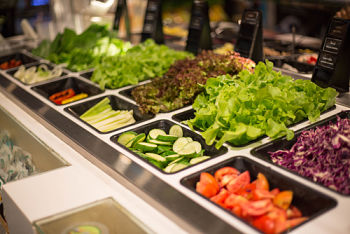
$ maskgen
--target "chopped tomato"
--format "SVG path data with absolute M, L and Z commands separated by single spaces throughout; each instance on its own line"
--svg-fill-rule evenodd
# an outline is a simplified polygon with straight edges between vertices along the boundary
M 215 195 L 216 195 L 219 190 L 219 186 L 214 177 L 211 174 L 204 172 L 200 174 L 200 180 L 196 185 L 196 191 L 205 196 L 209 198 Z
M 265 176 L 263 175 L 265 174 L 259 173 L 258 172 L 256 183 L 256 188 L 259 189 L 269 190 L 269 184 Z
M 301 212 L 297 207 L 290 205 L 291 206 L 287 209 L 286 214 L 287 212 L 287 218 L 297 218 L 302 217 L 302 213 Z
M 238 177 L 228 183 L 226 187 L 229 192 L 234 193 L 245 187 L 249 184 L 250 180 L 250 176 L 249 171 L 244 171 L 246 172 L 241 173 Z
M 228 175 L 224 175 L 221 180 L 222 181 L 218 181 L 220 186 L 221 187 L 225 187 L 228 183 L 236 178 L 237 178 L 238 175 L 232 174 L 226 174 Z
M 266 215 L 264 215 L 256 219 L 252 222 L 253 226 L 254 226 L 259 229 L 265 233 L 271 234 L 269 233 L 275 233 L 275 223 L 273 219 Z
M 273 207 L 273 209 L 272 210 L 268 212 L 267 216 L 273 220 L 274 220 L 275 226 L 275 232 L 278 233 L 284 231 L 286 228 L 287 215 L 285 210 L 281 209 L 277 207 Z
M 307 220 L 307 217 L 298 217 L 300 218 L 295 218 L 287 220 L 286 223 L 286 229 L 288 229 L 294 227 Z
M 225 203 L 226 207 L 230 209 L 234 207 L 235 206 L 248 202 L 249 201 L 245 198 L 241 196 L 233 194 L 231 194 L 226 198 Z
M 273 205 L 270 199 L 263 199 L 265 200 L 254 201 L 250 201 L 241 205 L 243 211 L 246 212 L 247 215 L 254 216 L 259 216 L 264 214 L 273 209 Z
M 280 190 L 277 188 L 274 189 L 269 192 L 275 196 L 279 193 L 280 193 Z
M 228 191 L 226 189 L 222 188 L 218 194 L 210 198 L 210 200 L 220 205 L 223 204 L 224 204 L 224 203 L 226 199 L 229 195 Z
M 283 210 L 287 210 L 291 203 L 293 198 L 293 192 L 288 190 L 289 191 L 283 191 L 279 193 L 274 197 L 273 202 L 275 205 L 279 207 L 285 209 Z
M 222 168 L 217 170 L 214 175 L 215 179 L 220 183 L 223 179 L 225 175 L 232 175 L 236 177 L 239 175 L 239 171 L 236 169 L 232 167 L 224 167 Z
M 268 190 L 260 189 L 255 189 L 253 192 L 253 200 L 269 199 L 273 199 L 275 195 L 274 195 L 270 192 Z

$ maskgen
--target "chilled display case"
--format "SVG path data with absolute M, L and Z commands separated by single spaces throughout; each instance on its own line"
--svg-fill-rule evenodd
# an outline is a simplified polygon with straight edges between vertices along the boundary
M 347 219 L 350 202 L 349 197 L 336 192 L 297 175 L 256 156 L 250 151 L 256 147 L 272 141 L 268 137 L 263 137 L 256 141 L 240 147 L 226 144 L 218 151 L 207 147 L 198 132 L 191 130 L 181 121 L 193 117 L 192 107 L 188 106 L 171 112 L 145 117 L 135 111 L 136 123 L 105 133 L 100 132 L 78 118 L 85 110 L 107 96 L 117 108 L 134 108 L 135 103 L 130 97 L 130 88 L 135 86 L 128 86 L 115 90 L 107 89 L 102 92 L 97 85 L 89 80 L 88 71 L 77 73 L 65 69 L 63 76 L 38 83 L 29 85 L 22 82 L 13 77 L 13 70 L 0 70 L 1 101 L 1 124 L 20 137 L 17 143 L 34 150 L 33 154 L 43 157 L 37 159 L 45 165 L 42 170 L 49 170 L 26 179 L 6 184 L 3 189 L 5 216 L 8 222 L 10 231 L 28 233 L 35 230 L 44 233 L 48 233 L 45 228 L 66 216 L 75 214 L 75 208 L 80 212 L 94 208 L 94 203 L 111 196 L 118 204 L 118 209 L 126 211 L 128 222 L 137 222 L 142 232 L 213 232 L 217 233 L 260 232 L 259 230 L 195 192 L 195 185 L 198 180 L 200 172 L 212 172 L 219 167 L 231 165 L 240 170 L 249 170 L 253 179 L 258 172 L 264 172 L 272 186 L 291 190 L 296 194 L 294 203 L 309 219 L 291 230 L 300 233 L 347 233 L 350 229 Z M 127 131 L 147 132 L 154 127 L 168 131 L 172 124 L 178 124 L 187 135 L 201 142 L 211 158 L 173 173 L 165 173 L 117 142 L 118 136 Z M 96 90 L 86 98 L 68 104 L 58 105 L 47 98 L 64 85 L 77 89 Z M 349 109 L 336 103 L 336 106 L 321 114 L 320 121 Z M 311 124 L 308 120 L 292 126 L 293 130 L 303 129 Z M 37 58 L 25 50 L 20 52 L 40 63 L 48 61 Z M 294 78 L 306 78 L 295 74 Z M 68 231 L 71 224 L 65 224 Z M 104 231 L 105 225 L 99 229 Z M 21 221 L 21 226 L 15 225 Z M 52 169 L 65 166 L 60 169 Z

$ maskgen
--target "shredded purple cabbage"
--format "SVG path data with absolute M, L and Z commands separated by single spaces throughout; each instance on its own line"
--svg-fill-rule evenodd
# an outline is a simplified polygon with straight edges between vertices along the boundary
M 294 171 L 303 176 L 310 178 L 314 181 L 322 184 L 343 194 L 350 194 L 350 119 L 342 119 L 337 115 L 337 122 L 324 126 L 319 127 L 307 131 L 303 131 L 295 143 L 290 150 L 281 150 L 269 153 L 273 162 L 279 165 Z

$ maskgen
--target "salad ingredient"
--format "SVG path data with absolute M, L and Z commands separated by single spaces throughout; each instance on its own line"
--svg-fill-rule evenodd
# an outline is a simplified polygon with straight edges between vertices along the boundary
M 89 94 L 84 93 L 80 93 L 80 94 L 75 95 L 72 97 L 65 99 L 61 102 L 61 104 L 65 104 L 76 101 L 83 99 L 89 96 L 87 95 Z
M 37 83 L 38 82 L 47 80 L 52 78 L 61 76 L 62 72 L 62 68 L 58 66 L 53 68 L 51 71 L 46 64 L 42 64 L 37 67 L 38 66 L 33 66 L 27 69 L 22 64 L 13 76 L 18 79 L 24 83 L 29 84 Z
M 69 98 L 73 97 L 75 94 L 74 90 L 71 87 L 70 89 L 64 90 L 56 93 L 50 96 L 49 99 L 55 103 L 59 105 L 62 104 L 62 101 Z
M 273 66 L 272 62 L 266 61 L 266 64 L 260 63 L 256 66 L 254 74 L 244 70 L 236 76 L 225 75 L 209 79 L 204 86 L 204 92 L 197 96 L 193 105 L 195 112 L 195 118 L 186 122 L 191 128 L 195 127 L 203 131 L 202 135 L 208 145 L 213 144 L 217 138 L 219 139 L 216 144 L 217 149 L 226 141 L 238 146 L 249 142 L 256 139 L 261 136 L 266 135 L 272 138 L 287 135 L 287 139 L 293 138 L 294 132 L 286 127 L 287 126 L 307 118 L 311 121 L 315 121 L 320 115 L 320 113 L 326 110 L 335 104 L 337 93 L 334 88 L 328 88 L 324 89 L 320 87 L 308 80 L 293 80 L 290 76 L 285 76 L 278 72 L 272 70 Z
M 136 122 L 133 116 L 133 111 L 121 110 L 113 110 L 110 104 L 110 100 L 106 97 L 81 115 L 80 118 L 102 132 L 106 132 L 111 131 L 116 129 Z
M 125 146 L 134 152 L 162 170 L 167 173 L 173 173 L 186 167 L 200 162 L 209 159 L 209 156 L 203 156 L 204 152 L 200 143 L 189 137 L 178 137 L 183 135 L 183 129 L 178 125 L 172 125 L 169 131 L 172 129 L 179 135 L 169 135 L 163 129 L 151 129 L 147 134 L 141 133 L 137 135 L 131 131 L 123 133 L 118 137 L 117 142 Z
M 59 33 L 52 42 L 45 40 L 35 49 L 31 53 L 49 60 L 54 63 L 59 64 L 65 64 L 69 70 L 78 71 L 94 68 L 97 64 L 101 63 L 103 57 L 121 55 L 125 53 L 131 46 L 130 42 L 125 42 L 119 39 L 115 38 L 115 33 L 109 31 L 107 25 L 103 25 L 91 24 L 85 31 L 78 35 L 72 30 L 66 28 L 63 33 Z
M 280 150 L 270 153 L 272 161 L 277 164 L 290 170 L 294 171 L 303 176 L 311 179 L 343 194 L 350 195 L 350 119 L 346 118 L 342 119 L 337 115 L 337 121 L 324 126 L 320 126 L 306 131 L 303 131 L 297 139 L 296 143 L 292 146 L 290 150 Z
M 22 62 L 21 60 L 12 59 L 9 61 L 7 61 L 0 64 L 0 69 L 5 70 L 19 66 L 23 63 Z
M 140 105 L 141 112 L 148 113 L 168 112 L 182 107 L 193 102 L 197 94 L 203 90 L 202 84 L 203 86 L 208 78 L 226 74 L 235 74 L 244 69 L 253 70 L 255 63 L 249 59 L 240 57 L 238 53 L 231 53 L 223 55 L 218 55 L 211 51 L 205 51 L 193 58 L 189 58 L 175 62 L 169 69 L 166 74 L 162 77 L 154 79 L 151 83 L 145 84 L 137 87 L 132 90 L 132 95 L 137 103 Z
M 2 129 L 0 132 L 0 184 L 1 186 L 6 183 L 12 181 L 20 179 L 36 173 L 36 168 L 32 160 L 31 154 L 27 152 L 20 147 L 15 145 L 8 132 Z
M 164 45 L 157 45 L 153 40 L 149 39 L 144 42 L 137 45 L 127 51 L 124 56 L 114 56 L 104 57 L 99 64 L 97 64 L 90 81 L 98 83 L 102 89 L 108 88 L 113 89 L 119 88 L 128 85 L 132 85 L 144 80 L 156 77 L 162 76 L 176 60 L 183 59 L 192 55 L 187 52 L 173 50 Z
M 248 170 L 241 173 L 236 169 L 232 167 L 224 167 L 216 171 L 213 177 L 210 173 L 204 172 L 200 174 L 200 178 L 196 185 L 196 191 L 202 195 L 208 198 L 213 202 L 230 211 L 239 217 L 245 220 L 264 233 L 278 233 L 283 232 L 307 220 L 307 217 L 303 217 L 299 209 L 291 205 L 293 195 L 293 191 L 281 191 L 277 188 L 269 191 L 269 185 L 265 176 L 261 173 L 258 174 L 258 178 L 250 183 L 250 174 Z M 254 194 L 263 192 L 270 195 L 257 198 Z M 231 175 L 229 183 L 222 184 L 226 177 Z M 257 185 L 262 182 L 264 185 L 259 189 Z M 232 185 L 235 185 L 233 190 Z

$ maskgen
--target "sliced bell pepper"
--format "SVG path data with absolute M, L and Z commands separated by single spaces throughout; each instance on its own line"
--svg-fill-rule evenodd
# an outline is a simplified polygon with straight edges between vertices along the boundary
M 63 100 L 67 99 L 74 96 L 75 94 L 74 90 L 71 88 L 63 91 L 61 91 L 56 93 L 50 96 L 49 99 L 55 103 L 59 105 L 61 105 Z
M 61 102 L 62 105 L 65 104 L 75 101 L 88 97 L 88 94 L 84 93 L 79 93 L 81 94 L 78 94 L 72 97 L 65 99 Z

